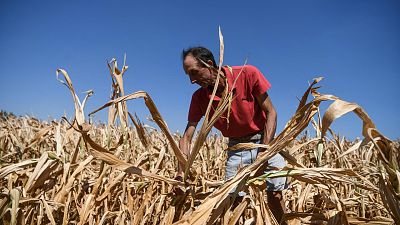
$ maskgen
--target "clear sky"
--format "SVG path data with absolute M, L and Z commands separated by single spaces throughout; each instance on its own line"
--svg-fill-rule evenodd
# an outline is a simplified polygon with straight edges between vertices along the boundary
M 2 0 L 0 4 L 0 108 L 18 115 L 33 115 L 41 119 L 53 118 L 58 119 L 65 113 L 69 116 L 73 116 L 73 103 L 68 89 L 56 80 L 55 72 L 57 68 L 64 68 L 69 72 L 75 88 L 82 99 L 86 90 L 93 89 L 95 94 L 89 99 L 85 113 L 91 112 L 109 100 L 111 87 L 106 61 L 116 57 L 122 66 L 124 52 L 127 56 L 128 70 L 124 77 L 126 94 L 144 89 L 151 95 L 172 132 L 184 130 L 187 120 L 187 113 L 192 93 L 198 87 L 191 84 L 182 69 L 180 56 L 182 49 L 191 46 L 202 45 L 214 51 L 217 59 L 219 46 L 218 26 L 221 26 L 225 41 L 225 64 L 240 65 L 247 59 L 249 64 L 256 65 L 273 85 L 269 93 L 278 113 L 278 132 L 282 130 L 285 124 L 293 114 L 298 103 L 297 97 L 301 97 L 313 77 L 324 76 L 320 92 L 335 95 L 345 100 L 359 104 L 372 118 L 381 132 L 392 139 L 400 138 L 400 91 L 400 5 L 400 1 L 377 0 L 327 1 L 323 0 L 263 1 L 45 1 L 20 1 Z M 361 121 L 352 113 L 335 122 L 332 127 L 335 132 L 350 138 L 361 136 Z M 138 114 L 143 122 L 151 124 L 146 119 L 148 113 L 142 100 L 135 100 L 128 103 L 129 111 Z M 95 120 L 106 120 L 106 111 L 96 114 Z

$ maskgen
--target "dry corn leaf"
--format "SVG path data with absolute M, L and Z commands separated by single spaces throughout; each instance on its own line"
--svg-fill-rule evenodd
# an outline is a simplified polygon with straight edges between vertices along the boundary
M 11 225 L 16 225 L 17 223 L 17 218 L 19 209 L 20 195 L 20 190 L 19 190 L 15 188 L 10 191 L 11 209 L 10 214 L 11 212 Z
M 150 96 L 145 92 L 143 91 L 140 91 L 133 93 L 110 101 L 101 107 L 94 111 L 89 114 L 90 115 L 91 115 L 109 106 L 118 102 L 124 102 L 133 99 L 140 98 L 144 98 L 146 106 L 147 106 L 154 120 L 166 136 L 173 150 L 175 155 L 179 161 L 183 164 L 186 164 L 186 159 L 184 155 L 183 155 L 174 139 L 170 133 L 170 132 L 167 125 L 159 112 Z
M 94 93 L 91 90 L 87 92 L 87 95 L 86 95 L 82 104 L 81 103 L 73 87 L 72 82 L 68 74 L 65 70 L 61 69 L 57 69 L 56 73 L 57 77 L 58 80 L 63 84 L 69 88 L 67 89 L 69 89 L 74 101 L 75 111 L 75 118 L 78 124 L 80 125 L 84 123 L 85 121 L 84 111 L 83 110 L 85 105 L 86 99 L 92 95 Z M 62 74 L 65 80 L 65 82 L 62 80 L 58 78 L 60 73 Z

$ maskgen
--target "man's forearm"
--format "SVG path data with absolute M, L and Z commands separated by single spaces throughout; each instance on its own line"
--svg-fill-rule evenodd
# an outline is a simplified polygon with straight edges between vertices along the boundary
M 272 140 L 274 137 L 276 131 L 277 117 L 276 113 L 275 112 L 271 112 L 267 114 L 267 116 L 266 123 L 264 129 L 264 133 L 263 144 L 269 144 Z
M 266 116 L 266 119 L 264 129 L 264 137 L 262 141 L 263 144 L 269 144 L 272 140 L 274 137 L 276 130 L 277 118 L 277 114 L 275 109 L 271 101 L 267 92 L 263 93 L 263 94 L 256 96 L 257 100 L 258 103 L 264 112 Z M 266 149 L 261 149 L 259 150 L 263 151 Z
M 187 159 L 190 153 L 190 148 L 189 146 L 192 140 L 193 135 L 195 131 L 197 124 L 197 122 L 188 122 L 187 126 L 183 135 L 179 142 L 179 146 L 181 151 L 185 156 Z M 183 170 L 185 166 L 184 164 L 178 163 L 178 173 L 177 175 L 179 176 L 183 174 Z
M 179 143 L 179 146 L 181 151 L 186 158 L 187 160 L 189 153 L 189 146 L 188 141 L 184 138 L 186 137 L 182 137 L 182 138 Z M 185 165 L 184 165 L 179 162 L 178 165 L 178 175 L 182 174 L 183 172 L 183 168 L 184 170 Z

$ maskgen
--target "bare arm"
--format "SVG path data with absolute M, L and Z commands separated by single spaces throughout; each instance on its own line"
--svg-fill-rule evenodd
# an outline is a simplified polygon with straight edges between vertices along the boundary
M 190 153 L 190 144 L 197 126 L 198 122 L 188 122 L 184 133 L 182 138 L 180 139 L 179 144 L 180 149 L 187 159 Z M 183 174 L 183 169 L 185 165 L 178 164 L 178 171 L 177 176 L 182 176 Z
M 274 137 L 276 130 L 277 118 L 277 114 L 275 109 L 271 101 L 266 91 L 266 93 L 256 96 L 257 101 L 263 111 L 265 112 L 266 116 L 266 122 L 264 128 L 264 138 L 262 143 L 265 144 L 269 144 L 272 140 Z

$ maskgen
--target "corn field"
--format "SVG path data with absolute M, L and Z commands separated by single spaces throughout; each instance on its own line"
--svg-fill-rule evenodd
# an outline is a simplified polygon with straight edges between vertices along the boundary
M 123 84 L 123 76 L 128 68 L 125 63 L 120 70 L 115 59 L 108 63 L 113 88 L 112 99 L 86 116 L 84 112 L 85 103 L 94 92 L 88 91 L 82 103 L 76 94 L 70 77 L 64 69 L 57 70 L 57 79 L 67 87 L 72 96 L 75 112 L 74 120 L 64 118 L 47 122 L 30 117 L 18 117 L 1 113 L 0 118 L 1 127 L 0 136 L 0 179 L 1 187 L 0 216 L 2 224 L 227 224 L 278 224 L 268 207 L 264 187 L 266 178 L 285 176 L 290 180 L 290 188 L 283 192 L 287 211 L 283 219 L 287 224 L 400 224 L 400 196 L 399 143 L 390 140 L 380 133 L 366 112 L 356 104 L 347 102 L 335 96 L 319 93 L 315 86 L 322 78 L 314 79 L 299 102 L 296 112 L 283 129 L 268 146 L 243 142 L 227 150 L 226 139 L 216 134 L 209 134 L 213 124 L 229 106 L 232 93 L 226 93 L 212 116 L 208 112 L 192 146 L 190 155 L 187 159 L 179 150 L 178 141 L 181 134 L 172 134 L 149 95 L 144 90 L 125 95 Z M 224 182 L 226 152 L 244 147 L 267 147 L 268 151 L 259 156 L 254 163 L 241 169 L 233 179 Z M 352 141 L 337 136 L 329 127 L 334 120 L 349 112 L 355 113 L 363 122 L 363 139 Z M 126 101 L 143 99 L 158 129 L 151 129 L 129 112 Z M 282 154 L 289 166 L 260 176 L 256 175 L 266 161 L 275 154 Z M 103 109 L 108 109 L 108 124 L 95 124 L 90 121 L 93 114 Z M 185 165 L 184 182 L 174 180 L 179 162 Z M 246 191 L 247 195 L 241 199 L 236 199 L 230 194 L 231 190 Z M 331 103 L 325 112 L 320 112 L 319 105 L 326 102 Z M 223 60 L 223 43 L 221 33 L 220 66 Z M 303 132 L 311 124 L 313 132 Z

